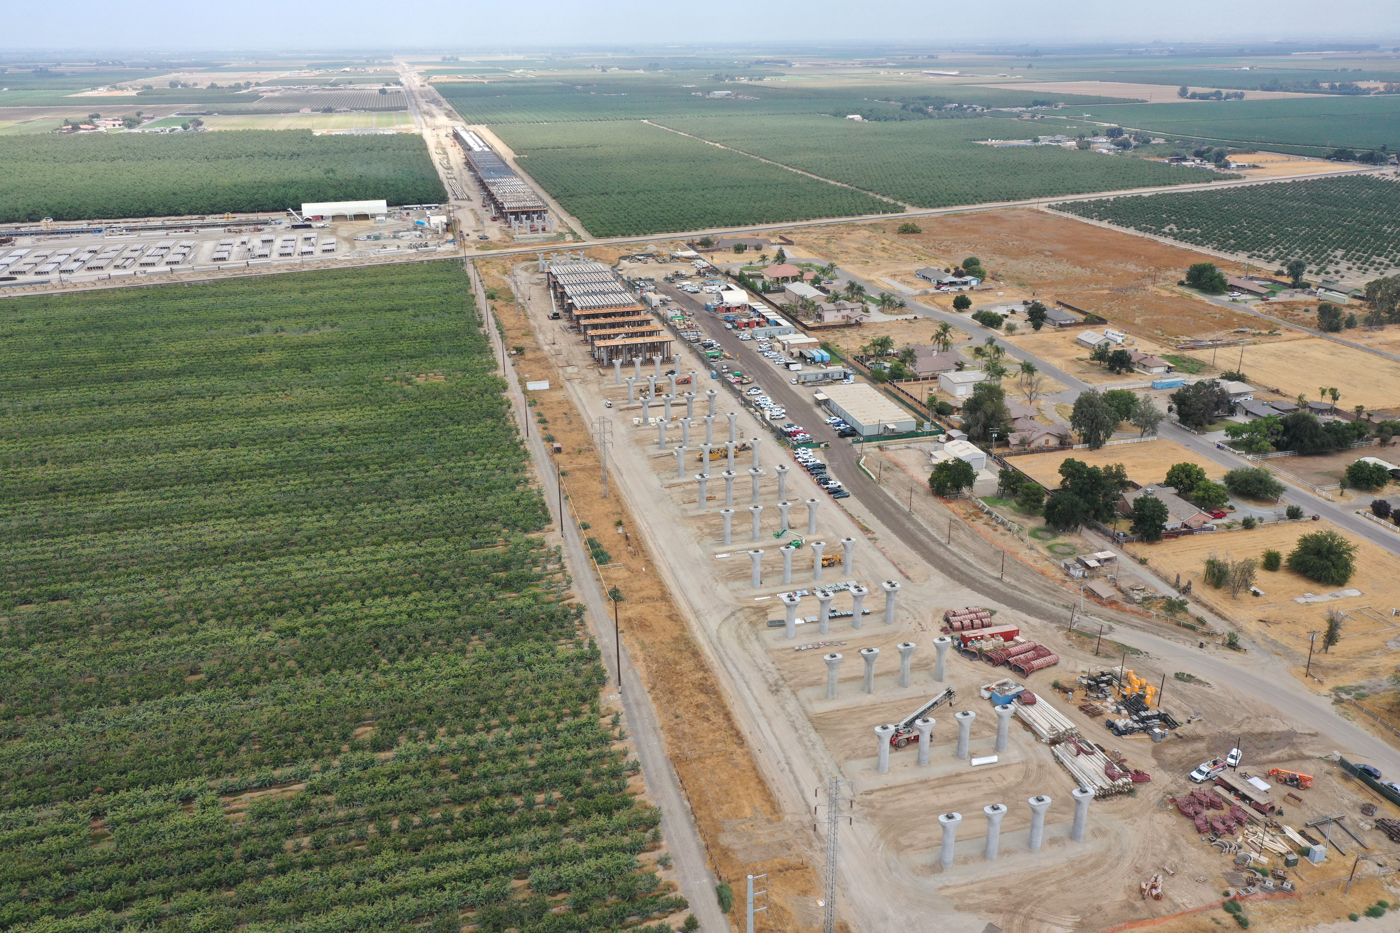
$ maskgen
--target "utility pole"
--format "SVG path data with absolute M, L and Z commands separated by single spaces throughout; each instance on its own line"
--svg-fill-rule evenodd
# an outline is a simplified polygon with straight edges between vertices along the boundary
M 766 873 L 756 876 L 751 874 L 747 875 L 747 892 L 746 933 L 754 933 L 755 927 L 755 915 L 768 909 L 767 889 L 755 891 L 755 881 L 766 879 Z M 755 907 L 757 896 L 764 896 L 763 907 Z
M 619 694 L 621 693 L 622 685 L 620 659 L 620 631 L 618 609 L 619 603 L 618 594 L 615 586 L 609 594 L 612 599 L 614 608 L 615 640 L 615 665 Z
M 1316 637 L 1320 632 L 1315 630 L 1308 633 L 1310 638 L 1310 645 L 1307 663 L 1305 670 L 1305 676 L 1310 676 L 1310 665 Z
M 1101 624 L 1099 633 L 1096 641 L 1095 652 L 1096 657 L 1099 656 L 1099 649 L 1101 642 L 1105 626 Z
M 1164 672 L 1157 696 L 1157 707 L 1160 711 L 1162 697 L 1165 687 L 1166 675 Z
M 835 933 L 835 908 L 836 878 L 839 856 L 839 829 L 840 811 L 843 804 L 853 810 L 854 787 L 852 783 L 833 776 L 827 781 L 826 821 L 827 827 L 827 858 L 824 896 L 822 902 L 824 913 L 823 933 Z

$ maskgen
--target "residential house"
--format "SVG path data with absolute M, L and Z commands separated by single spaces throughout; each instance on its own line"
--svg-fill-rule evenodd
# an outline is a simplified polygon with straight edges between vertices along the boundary
M 1082 319 L 1068 311 L 1058 307 L 1046 306 L 1046 323 L 1055 328 L 1075 326 L 1083 323 Z
M 1131 515 L 1134 502 L 1141 496 L 1155 496 L 1167 505 L 1168 515 L 1166 530 L 1171 531 L 1182 529 L 1198 529 L 1210 524 L 1212 520 L 1209 515 L 1176 494 L 1174 489 L 1163 484 L 1159 484 L 1129 490 L 1123 493 L 1118 503 L 1118 511 L 1126 516 Z
M 1261 418 L 1279 414 L 1279 413 L 1270 403 L 1253 400 L 1246 400 L 1241 403 L 1241 408 L 1242 412 L 1252 418 Z
M 930 347 L 922 346 L 913 347 L 915 356 L 913 370 L 920 378 L 927 378 L 934 377 L 942 373 L 957 371 L 964 361 L 961 356 L 956 350 L 942 351 L 937 351 Z
M 816 322 L 825 324 L 840 323 L 859 323 L 867 316 L 867 309 L 865 305 L 860 303 L 853 303 L 842 300 L 824 300 L 818 302 L 814 318 Z
M 1281 414 L 1289 414 L 1297 412 L 1300 408 L 1295 402 L 1284 400 L 1274 400 L 1269 403 L 1271 407 Z
M 1320 416 L 1331 415 L 1335 413 L 1335 405 L 1329 401 L 1308 401 L 1305 407 L 1307 411 L 1315 415 Z
M 972 276 L 955 276 L 932 267 L 924 267 L 916 270 L 915 275 L 920 278 L 930 282 L 937 288 L 943 289 L 952 288 L 972 288 L 979 284 L 981 280 Z
M 1138 372 L 1148 375 L 1159 375 L 1166 374 L 1172 366 L 1165 360 L 1140 350 L 1130 350 L 1129 352 L 1132 357 L 1134 367 Z
M 1220 385 L 1229 393 L 1232 403 L 1239 403 L 1252 401 L 1254 396 L 1254 388 L 1246 383 L 1238 381 L 1222 381 Z
M 1271 291 L 1268 287 L 1244 278 L 1236 277 L 1227 277 L 1227 282 L 1230 288 L 1240 292 L 1258 297 L 1270 296 Z
M 1073 442 L 1070 427 L 1062 425 L 1045 425 L 1029 419 L 1018 419 L 1013 422 L 1010 443 L 1012 447 L 1025 448 L 1052 448 L 1066 446 Z
M 770 281 L 781 282 L 788 282 L 798 280 L 802 277 L 802 271 L 798 266 L 788 263 L 772 265 L 763 269 L 761 274 Z
M 979 370 L 965 370 L 939 373 L 939 389 L 956 398 L 964 398 L 970 396 L 975 385 L 986 379 L 986 372 Z

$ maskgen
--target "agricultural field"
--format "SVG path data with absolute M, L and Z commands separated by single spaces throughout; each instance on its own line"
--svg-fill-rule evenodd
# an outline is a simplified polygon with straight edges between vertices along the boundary
M 519 167 L 530 174 L 595 236 L 617 236 L 811 219 L 820 217 L 902 212 L 901 206 L 851 189 L 829 184 L 644 123 L 580 123 L 548 126 L 517 124 L 494 127 L 495 132 L 516 154 Z
M 242 132 L 161 135 L 124 133 L 68 136 L 13 136 L 0 138 L 0 173 L 10 182 L 0 189 L 0 221 L 37 221 L 47 216 L 62 220 L 278 210 L 307 201 L 383 198 L 391 204 L 433 203 L 446 197 L 421 136 L 314 136 L 308 131 L 246 131 Z
M 216 114 L 201 118 L 206 129 L 213 131 L 236 130 L 286 130 L 303 129 L 318 133 L 330 131 L 368 128 L 412 130 L 415 125 L 411 114 L 405 110 L 343 113 L 232 114 Z M 150 124 L 154 127 L 179 126 L 189 120 L 183 117 L 172 117 Z
M 486 338 L 459 265 L 445 262 L 12 300 L 0 312 L 0 464 L 0 738 L 0 930 L 423 930 L 614 931 L 685 907 L 653 874 L 659 815 L 631 793 L 635 770 L 598 702 L 605 673 L 567 592 L 562 564 L 538 534 L 549 519 L 509 416 Z
M 385 93 L 367 89 L 314 91 L 291 91 L 267 94 L 233 108 L 225 106 L 217 108 L 222 113 L 241 112 L 286 112 L 306 108 L 321 110 L 328 108 L 335 110 L 401 110 L 407 107 L 403 91 L 398 88 L 388 88 Z
M 1296 257 L 1307 261 L 1310 273 L 1334 272 L 1379 277 L 1400 265 L 1400 182 L 1386 176 L 1355 175 L 1207 191 L 1130 196 L 1052 205 L 1055 210 L 1223 252 L 1234 253 L 1278 269 Z
M 675 78 L 660 79 L 648 76 L 617 78 L 595 76 L 568 83 L 524 79 L 475 83 L 434 82 L 433 87 L 470 123 L 564 122 L 598 120 L 679 119 L 698 116 L 762 116 L 789 114 L 866 112 L 890 115 L 899 113 L 899 105 L 881 102 L 928 95 L 989 107 L 1025 106 L 1036 102 L 1059 101 L 1079 105 L 1109 102 L 1119 99 L 1098 95 L 1067 95 L 1028 90 L 959 86 L 939 88 L 913 83 L 897 85 L 851 84 L 851 79 L 797 83 L 774 80 L 737 89 L 703 78 L 684 84 Z M 714 90 L 729 90 L 740 97 L 713 100 L 704 95 Z
M 1235 146 L 1285 147 L 1318 154 L 1340 146 L 1358 150 L 1400 147 L 1400 95 L 1365 97 L 1345 97 L 1322 95 L 1303 99 L 1211 102 L 1187 102 L 1167 104 L 1121 105 L 1086 107 L 1094 119 L 1161 134 L 1227 142 Z
M 1021 120 L 992 118 L 871 123 L 858 123 L 829 117 L 793 115 L 761 119 L 721 119 L 667 120 L 666 126 L 913 205 L 928 208 L 1074 194 L 1119 189 L 1190 184 L 1233 177 L 1220 174 L 1205 176 L 1197 171 L 1139 159 L 1110 157 L 1057 147 L 995 148 L 979 144 L 978 140 L 1024 138 L 1032 132 L 1050 132 L 1043 126 L 1030 127 Z

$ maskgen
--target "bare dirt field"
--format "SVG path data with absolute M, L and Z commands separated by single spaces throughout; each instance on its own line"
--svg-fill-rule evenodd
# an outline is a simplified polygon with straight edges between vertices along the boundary
M 1308 337 L 1255 344 L 1244 348 L 1242 370 L 1249 376 L 1251 384 L 1274 389 L 1286 397 L 1304 396 L 1316 400 L 1319 386 L 1336 387 L 1340 392 L 1339 407 L 1350 409 L 1359 403 L 1369 409 L 1390 408 L 1400 404 L 1400 364 L 1323 338 Z M 1209 364 L 1210 352 L 1196 352 L 1188 354 Z
M 1253 530 L 1238 530 L 1191 536 L 1153 544 L 1130 544 L 1126 549 L 1135 556 L 1146 557 L 1158 574 L 1170 580 L 1180 573 L 1182 581 L 1191 580 L 1195 595 L 1238 623 L 1253 638 L 1260 640 L 1295 665 L 1300 674 L 1308 655 L 1309 631 L 1325 630 L 1328 610 L 1335 609 L 1347 614 L 1341 641 L 1327 653 L 1322 653 L 1320 640 L 1312 662 L 1312 672 L 1327 681 L 1350 683 L 1395 673 L 1395 649 L 1400 648 L 1400 619 L 1389 615 L 1392 608 L 1400 607 L 1400 580 L 1395 573 L 1393 556 L 1378 546 L 1357 538 L 1356 572 L 1344 588 L 1317 583 L 1284 568 L 1277 572 L 1258 571 L 1256 585 L 1266 595 L 1254 596 L 1246 592 L 1235 598 L 1226 590 L 1211 589 L 1200 578 L 1206 557 L 1259 558 L 1265 549 L 1279 550 L 1286 558 L 1302 535 L 1335 528 L 1325 522 L 1303 521 L 1264 525 Z M 1359 595 L 1301 604 L 1293 600 L 1307 593 L 1326 595 L 1345 589 L 1359 590 Z
M 1044 301 L 1060 300 L 1100 315 L 1122 329 L 1156 340 L 1174 343 L 1176 338 L 1222 336 L 1240 328 L 1258 328 L 1259 319 L 1179 291 L 1174 284 L 1193 262 L 1214 261 L 1230 274 L 1242 273 L 1245 267 L 1147 238 L 1035 210 L 1019 209 L 919 218 L 922 234 L 895 235 L 898 221 L 799 229 L 787 233 L 800 247 L 869 280 L 906 272 L 923 265 L 948 267 L 976 254 L 989 270 L 998 289 L 1033 295 Z
M 1057 488 L 1061 481 L 1058 471 L 1060 465 L 1066 458 L 1073 458 L 1092 466 L 1123 464 L 1131 480 L 1143 485 L 1164 481 L 1168 469 L 1176 463 L 1187 462 L 1201 466 L 1209 478 L 1217 480 L 1225 474 L 1226 468 L 1195 454 L 1186 448 L 1172 441 L 1159 438 L 1148 442 L 1118 445 L 1092 450 L 1055 451 L 1042 454 L 1032 454 L 1014 457 L 1009 462 L 1050 489 Z
M 1357 448 L 1325 454 L 1274 459 L 1269 461 L 1269 465 L 1285 471 L 1307 482 L 1320 486 L 1338 484 L 1342 481 L 1347 466 L 1363 456 L 1374 456 L 1388 460 L 1396 459 L 1396 447 Z M 1392 485 L 1387 491 L 1371 493 L 1358 490 L 1362 499 L 1367 502 L 1378 495 L 1395 494 L 1397 488 Z
M 1077 337 L 1087 327 L 1052 328 L 1046 327 L 1040 332 L 1021 330 L 1006 339 L 1069 374 L 1091 384 L 1104 384 L 1118 382 L 1142 382 L 1146 377 L 1138 373 L 1114 374 L 1101 365 L 1089 361 L 1090 349 L 1077 342 Z M 1174 352 L 1172 349 L 1143 338 L 1131 338 L 1126 347 L 1159 355 Z
M 1050 93 L 1074 94 L 1107 97 L 1133 98 L 1151 103 L 1172 103 L 1189 102 L 1178 95 L 1178 86 L 1117 82 L 1087 81 L 1069 81 L 1063 82 L 988 84 L 979 86 L 1017 90 L 1038 90 Z M 1253 100 L 1299 98 L 1310 96 L 1302 93 L 1258 91 L 1247 91 L 1247 98 Z M 1189 89 L 1208 91 L 1215 89 L 1202 87 Z

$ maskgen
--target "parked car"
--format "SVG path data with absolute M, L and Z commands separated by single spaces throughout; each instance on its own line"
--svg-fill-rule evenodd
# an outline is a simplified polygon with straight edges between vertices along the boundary
M 1239 748 L 1232 748 L 1226 757 L 1226 765 L 1230 768 L 1237 768 L 1241 762 L 1242 753 Z
M 831 493 L 831 494 L 834 499 L 842 499 L 850 497 L 850 493 L 844 489 L 839 489 Z
M 762 393 L 762 389 L 756 386 L 746 390 L 746 395 L 754 397 L 760 396 Z
M 1212 519 L 1221 519 L 1226 518 L 1228 513 L 1223 510 L 1215 509 L 1217 510 L 1212 510 L 1208 513 Z
M 1378 781 L 1382 776 L 1380 770 L 1371 765 L 1364 764 L 1356 766 L 1358 771 Z

